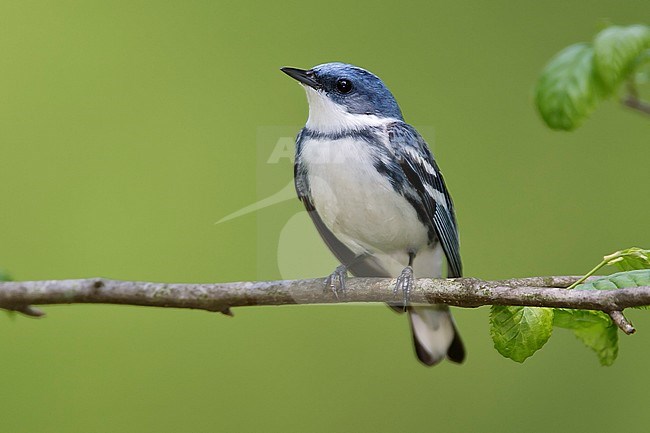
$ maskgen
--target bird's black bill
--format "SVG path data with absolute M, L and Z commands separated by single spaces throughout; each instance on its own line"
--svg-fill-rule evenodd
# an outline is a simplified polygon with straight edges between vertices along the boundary
M 313 72 L 295 68 L 287 67 L 282 67 L 281 71 L 300 82 L 311 87 L 318 90 L 321 86 L 318 82 L 313 79 Z

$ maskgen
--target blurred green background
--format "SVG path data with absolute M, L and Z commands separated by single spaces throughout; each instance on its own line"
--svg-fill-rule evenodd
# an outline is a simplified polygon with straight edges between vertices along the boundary
M 278 70 L 282 66 L 308 67 L 335 59 L 357 64 L 379 74 L 395 94 L 408 121 L 420 128 L 434 149 L 457 205 L 466 275 L 488 279 L 551 274 L 578 274 L 587 271 L 605 254 L 627 246 L 650 246 L 647 196 L 650 120 L 609 101 L 574 134 L 551 132 L 539 121 L 530 97 L 538 73 L 553 54 L 571 43 L 590 39 L 605 19 L 620 24 L 650 22 L 648 1 L 528 1 L 385 3 L 370 2 L 66 1 L 0 1 L 0 265 L 21 280 L 90 277 L 183 282 L 227 281 L 325 276 L 336 265 L 304 217 L 299 201 L 292 200 L 216 225 L 221 218 L 285 187 L 292 175 L 288 158 L 269 165 L 267 157 L 280 140 L 294 135 L 307 118 L 307 106 L 302 89 Z M 546 347 L 523 365 L 504 359 L 493 350 L 487 327 L 488 308 L 455 311 L 469 353 L 466 364 L 424 368 L 415 361 L 406 320 L 382 306 L 302 306 L 235 309 L 235 319 L 203 312 L 108 306 L 46 306 L 46 320 L 0 317 L 0 427 L 6 432 L 183 432 L 242 431 L 371 432 L 562 431 L 646 431 L 650 356 L 650 316 L 641 310 L 628 313 L 640 331 L 634 337 L 621 337 L 619 360 L 607 369 L 567 331 L 558 329 Z

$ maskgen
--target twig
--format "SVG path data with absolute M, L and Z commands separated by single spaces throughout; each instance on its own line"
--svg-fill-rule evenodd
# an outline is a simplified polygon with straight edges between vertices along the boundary
M 0 308 L 19 311 L 32 316 L 38 316 L 40 312 L 29 305 L 86 303 L 115 304 L 160 307 L 202 309 L 207 311 L 228 313 L 230 307 L 274 305 L 343 303 L 350 302 L 377 302 L 400 303 L 400 298 L 393 295 L 394 279 L 376 278 L 349 278 L 345 298 L 337 299 L 322 279 L 202 284 L 164 283 L 124 281 L 96 278 L 73 280 L 0 282 Z M 607 291 L 595 290 L 565 290 L 580 277 L 553 276 L 514 279 L 498 281 L 487 281 L 471 278 L 449 279 L 418 279 L 410 297 L 412 303 L 441 303 L 461 307 L 476 307 L 486 305 L 511 305 L 599 310 L 607 312 L 619 312 L 628 307 L 650 305 L 650 286 Z M 627 329 L 633 328 L 616 313 L 612 313 L 613 320 Z
M 636 332 L 636 330 L 633 325 L 629 322 L 621 311 L 610 311 L 608 314 L 612 320 L 625 334 L 630 335 Z
M 628 94 L 621 100 L 622 104 L 629 108 L 631 108 L 640 112 L 647 115 L 650 115 L 650 104 L 640 99 L 634 94 Z

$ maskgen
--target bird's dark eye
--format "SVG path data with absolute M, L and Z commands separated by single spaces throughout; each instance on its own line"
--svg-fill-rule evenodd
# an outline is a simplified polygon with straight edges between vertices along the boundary
M 352 83 L 350 80 L 346 79 L 338 79 L 336 83 L 336 87 L 339 92 L 344 94 L 349 93 L 352 89 Z

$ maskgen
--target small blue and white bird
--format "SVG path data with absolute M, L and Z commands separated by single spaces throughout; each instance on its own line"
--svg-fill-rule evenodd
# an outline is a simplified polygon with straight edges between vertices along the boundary
M 377 76 L 359 67 L 342 63 L 326 63 L 307 70 L 285 67 L 282 71 L 299 82 L 306 90 L 309 107 L 309 116 L 305 126 L 297 136 L 294 172 L 297 193 L 326 244 L 341 263 L 328 280 L 334 290 L 344 290 L 347 272 L 360 277 L 397 277 L 397 290 L 403 290 L 405 306 L 415 277 L 441 277 L 443 253 L 447 261 L 449 278 L 460 277 L 462 272 L 457 228 L 453 204 L 440 171 L 425 141 L 413 127 L 405 123 L 400 109 L 392 94 Z M 434 365 L 446 358 L 458 363 L 464 361 L 465 351 L 449 309 L 446 305 L 407 306 L 417 357 L 426 365 Z

